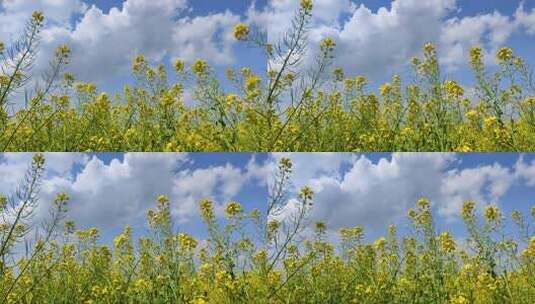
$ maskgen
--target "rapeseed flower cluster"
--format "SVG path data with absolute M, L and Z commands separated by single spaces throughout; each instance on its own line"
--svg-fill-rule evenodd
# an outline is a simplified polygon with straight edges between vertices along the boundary
M 425 198 L 419 199 L 409 213 L 413 228 L 399 234 L 395 225 L 388 226 L 386 236 L 371 240 L 362 226 L 342 227 L 336 240 L 326 221 L 309 222 L 309 208 L 298 209 L 302 216 L 292 216 L 288 219 L 274 219 L 278 208 L 268 208 L 267 213 L 248 212 L 239 203 L 231 202 L 224 206 L 226 217 L 216 215 L 214 202 L 205 199 L 199 202 L 200 211 L 206 223 L 207 233 L 202 242 L 176 228 L 169 213 L 172 207 L 169 198 L 163 195 L 156 197 L 155 207 L 149 215 L 149 231 L 135 240 L 133 228 L 128 225 L 109 245 L 102 241 L 97 228 L 80 229 L 70 220 L 64 206 L 69 199 L 69 193 L 58 193 L 51 207 L 50 220 L 26 247 L 28 254 L 18 255 L 15 245 L 30 236 L 26 233 L 34 228 L 29 220 L 5 216 L 30 212 L 39 189 L 27 185 L 40 186 L 45 163 L 44 155 L 36 154 L 28 170 L 27 179 L 20 188 L 32 200 L 25 205 L 13 204 L 9 196 L 0 195 L 0 251 L 0 300 L 4 303 L 46 303 L 57 302 L 96 303 L 139 303 L 143 302 L 176 303 L 432 303 L 531 303 L 535 296 L 534 276 L 535 270 L 535 230 L 523 220 L 525 216 L 516 210 L 511 216 L 514 226 L 506 227 L 506 217 L 495 204 L 480 209 L 475 202 L 467 201 L 459 212 L 466 224 L 467 236 L 462 242 L 447 231 L 438 231 L 434 224 L 432 202 Z M 286 184 L 274 193 L 284 192 L 292 166 L 291 159 L 283 158 L 279 164 L 276 184 Z M 314 192 L 305 186 L 301 192 L 301 200 L 314 201 Z M 277 201 L 277 195 L 271 193 L 267 199 Z M 307 227 L 316 231 L 313 235 L 305 233 Z
M 474 74 L 475 84 L 468 95 L 464 86 L 452 79 L 443 82 L 436 47 L 430 43 L 423 45 L 424 55 L 411 59 L 415 74 L 414 81 L 404 86 L 401 77 L 395 75 L 375 91 L 368 88 L 369 82 L 364 75 L 348 75 L 341 67 L 333 67 L 336 45 L 334 38 L 327 37 L 321 40 L 315 69 L 304 71 L 298 64 L 306 52 L 307 30 L 311 20 L 313 1 L 303 0 L 285 39 L 278 41 L 268 41 L 245 23 L 235 25 L 234 35 L 237 40 L 263 48 L 270 64 L 266 75 L 252 73 L 252 68 L 228 69 L 226 73 L 227 80 L 220 79 L 205 59 L 199 59 L 189 64 L 178 58 L 172 66 L 178 77 L 176 83 L 171 83 L 163 64 L 152 65 L 141 53 L 133 59 L 132 70 L 136 82 L 114 97 L 99 90 L 95 84 L 77 80 L 76 75 L 56 73 L 69 64 L 70 50 L 67 45 L 59 46 L 56 51 L 47 84 L 50 89 L 29 98 L 28 107 L 16 110 L 7 105 L 21 102 L 13 99 L 31 73 L 29 61 L 20 63 L 28 69 L 11 73 L 0 72 L 0 149 L 6 151 L 322 151 L 535 151 L 535 94 L 529 76 L 530 67 L 509 48 L 500 48 L 495 55 L 500 64 L 492 73 L 485 67 L 484 49 L 476 46 L 470 50 L 469 61 Z M 28 25 L 28 39 L 38 39 L 44 20 L 42 12 L 35 12 Z M 231 82 L 232 92 L 223 85 L 224 80 Z M 11 47 L 1 43 L 0 54 Z M 190 102 L 186 105 L 184 92 L 188 92 Z M 35 40 L 25 44 L 36 47 Z

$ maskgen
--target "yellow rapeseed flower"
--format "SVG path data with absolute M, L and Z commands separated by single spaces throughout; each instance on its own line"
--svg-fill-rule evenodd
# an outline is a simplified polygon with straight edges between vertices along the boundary
M 311 0 L 301 0 L 300 6 L 303 11 L 308 12 L 312 11 L 313 7 L 313 1 Z
M 185 65 L 184 61 L 181 59 L 176 59 L 174 63 L 174 70 L 178 73 L 180 73 L 184 71 Z
M 440 234 L 439 238 L 442 248 L 445 252 L 451 253 L 451 252 L 455 251 L 456 248 L 456 244 L 454 239 L 449 232 L 444 232 Z
M 507 47 L 503 47 L 499 49 L 496 54 L 496 57 L 499 62 L 506 62 L 512 59 L 514 54 L 512 49 Z
M 501 216 L 501 212 L 499 208 L 495 205 L 490 205 L 485 208 L 485 216 L 488 221 L 497 221 L 499 220 Z
M 213 202 L 207 199 L 205 199 L 200 202 L 201 215 L 202 213 L 203 218 L 208 219 L 212 219 L 214 216 L 213 206 Z
M 261 81 L 261 79 L 259 76 L 255 75 L 250 75 L 250 76 L 246 78 L 245 85 L 246 89 L 249 91 L 253 91 L 257 89 L 258 88 Z
M 325 51 L 332 51 L 336 45 L 335 41 L 332 38 L 328 37 L 321 40 L 320 45 L 321 49 Z
M 225 209 L 225 212 L 228 218 L 234 217 L 242 212 L 242 206 L 237 202 L 233 201 L 229 203 L 228 203 Z
M 191 68 L 194 73 L 198 75 L 202 75 L 206 73 L 207 72 L 209 67 L 206 61 L 201 59 L 197 59 L 193 64 Z
M 34 11 L 32 14 L 32 20 L 38 25 L 42 25 L 44 21 L 44 15 L 42 11 Z
M 474 216 L 474 212 L 475 204 L 473 201 L 466 201 L 463 203 L 462 212 L 462 217 L 466 219 L 471 218 Z
M 434 52 L 435 50 L 435 46 L 431 43 L 426 43 L 424 46 L 424 50 L 428 53 Z
M 234 28 L 234 37 L 238 40 L 243 40 L 247 39 L 250 30 L 248 25 L 243 23 L 238 23 Z
M 446 93 L 448 97 L 455 98 L 459 98 L 464 95 L 464 88 L 457 83 L 456 81 L 452 80 L 446 80 L 444 84 L 444 88 Z

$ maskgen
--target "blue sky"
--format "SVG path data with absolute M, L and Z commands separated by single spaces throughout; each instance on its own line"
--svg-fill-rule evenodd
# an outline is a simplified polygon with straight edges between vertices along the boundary
M 527 214 L 534 202 L 535 186 L 535 154 L 473 154 L 377 153 L 365 154 L 331 153 L 252 154 L 248 153 L 204 153 L 174 154 L 170 153 L 106 154 L 46 153 L 48 168 L 43 182 L 38 219 L 46 215 L 52 199 L 57 192 L 66 191 L 71 197 L 69 217 L 85 228 L 98 227 L 105 241 L 109 240 L 127 224 L 132 225 L 139 235 L 147 231 L 145 216 L 147 209 L 155 206 L 156 196 L 163 194 L 170 196 L 173 217 L 179 228 L 202 238 L 206 232 L 198 214 L 198 202 L 203 198 L 212 198 L 216 204 L 216 213 L 222 218 L 222 209 L 228 201 L 235 200 L 243 204 L 246 210 L 265 207 L 268 193 L 266 183 L 271 179 L 275 165 L 280 157 L 289 157 L 294 163 L 293 186 L 290 190 L 283 214 L 290 215 L 298 189 L 309 184 L 315 192 L 314 205 L 310 212 L 310 222 L 324 220 L 333 232 L 344 226 L 364 225 L 369 238 L 375 238 L 385 233 L 387 225 L 393 223 L 400 225 L 402 231 L 409 227 L 405 215 L 419 197 L 429 197 L 432 202 L 439 229 L 450 229 L 462 238 L 466 232 L 458 216 L 463 200 L 475 199 L 480 210 L 489 203 L 497 203 L 508 216 L 515 208 Z M 0 192 L 11 194 L 22 177 L 32 154 L 28 153 L 8 154 L 0 155 Z
M 57 44 L 66 43 L 72 47 L 72 61 L 69 69 L 82 80 L 96 82 L 102 90 L 120 91 L 122 85 L 131 83 L 130 64 L 133 56 L 141 52 L 154 62 L 170 63 L 175 57 L 183 58 L 190 62 L 199 57 L 207 59 L 214 67 L 219 75 L 228 67 L 252 66 L 258 73 L 265 70 L 266 63 L 261 51 L 248 47 L 231 39 L 233 26 L 238 22 L 245 22 L 262 29 L 275 40 L 287 27 L 300 2 L 295 0 L 238 0 L 224 1 L 202 0 L 105 0 L 38 0 L 34 1 L 12 0 L 0 4 L 0 39 L 10 41 L 17 35 L 33 10 L 40 9 L 48 16 L 48 22 L 44 31 L 41 56 L 36 65 L 36 72 L 42 72 L 47 66 L 47 62 Z M 438 45 L 440 58 L 444 68 L 444 77 L 460 79 L 469 86 L 473 85 L 472 76 L 466 67 L 468 50 L 473 45 L 481 45 L 490 58 L 487 63 L 492 67 L 496 63 L 491 59 L 498 48 L 505 45 L 513 46 L 517 53 L 534 63 L 530 55 L 535 49 L 533 41 L 535 33 L 535 3 L 531 1 L 509 0 L 431 0 L 427 1 L 397 0 L 334 1 L 328 0 L 315 0 L 310 35 L 310 51 L 304 64 L 310 65 L 320 39 L 330 36 L 337 41 L 337 59 L 335 65 L 344 67 L 349 75 L 363 74 L 370 77 L 374 86 L 389 79 L 394 72 L 408 77 L 410 69 L 406 64 L 412 56 L 419 55 L 423 44 L 430 41 Z

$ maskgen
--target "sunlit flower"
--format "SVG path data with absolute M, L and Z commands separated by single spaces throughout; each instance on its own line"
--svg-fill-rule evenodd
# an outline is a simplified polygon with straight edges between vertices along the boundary
M 499 220 L 501 216 L 501 212 L 497 206 L 495 205 L 490 205 L 485 208 L 485 216 L 488 221 L 497 221 Z
M 459 98 L 464 95 L 464 88 L 461 86 L 455 81 L 451 80 L 447 80 L 444 84 L 444 88 L 447 95 L 448 96 L 452 98 Z
M 234 37 L 238 40 L 243 40 L 247 39 L 250 30 L 248 25 L 243 23 L 238 23 L 234 28 Z
M 209 200 L 205 199 L 200 202 L 201 215 L 202 213 L 203 218 L 208 219 L 206 220 L 213 219 L 214 215 L 213 206 L 213 202 Z
M 497 52 L 496 57 L 499 62 L 505 62 L 510 61 L 513 57 L 513 51 L 511 48 L 505 47 L 501 47 Z
M 311 0 L 301 0 L 300 6 L 303 11 L 310 12 L 313 8 L 313 1 Z
M 209 67 L 206 61 L 201 59 L 197 59 L 193 64 L 191 68 L 194 73 L 200 76 L 205 74 L 208 70 Z
M 445 252 L 451 253 L 451 252 L 455 251 L 456 247 L 456 245 L 455 241 L 451 235 L 447 232 L 444 232 L 440 234 L 439 238 L 442 248 Z
M 176 59 L 174 63 L 174 70 L 178 73 L 180 73 L 184 71 L 185 65 L 184 61 L 181 59 Z
M 225 209 L 225 210 L 227 217 L 231 218 L 234 217 L 242 212 L 242 206 L 238 203 L 234 201 L 231 201 L 233 202 L 228 203 Z
M 43 12 L 41 11 L 34 11 L 32 14 L 32 20 L 38 25 L 42 25 L 44 21 L 45 18 Z

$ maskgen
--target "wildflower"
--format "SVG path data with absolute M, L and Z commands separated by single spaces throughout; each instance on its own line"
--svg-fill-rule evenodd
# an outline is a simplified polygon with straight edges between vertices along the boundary
M 135 289 L 139 292 L 142 292 L 148 290 L 150 287 L 150 283 L 147 281 L 143 279 L 138 279 L 134 284 Z
M 461 86 L 455 81 L 451 80 L 447 80 L 444 84 L 444 88 L 446 93 L 448 97 L 455 98 L 459 98 L 464 95 L 464 88 Z
M 419 199 L 418 199 L 417 203 L 418 207 L 422 208 L 420 209 L 425 209 L 429 208 L 430 204 L 429 200 L 426 198 L 421 198 Z
M 333 51 L 336 44 L 334 40 L 332 38 L 328 37 L 329 38 L 324 38 L 320 43 L 320 47 L 323 51 L 328 52 L 329 52 Z
M 234 201 L 228 203 L 225 210 L 227 217 L 231 218 L 234 217 L 242 212 L 242 206 L 238 203 Z
M 181 248 L 185 249 L 186 250 L 192 250 L 196 248 L 198 244 L 197 240 L 189 235 L 184 233 L 180 233 L 179 235 L 178 233 L 178 240 Z
M 317 221 L 315 225 L 315 229 L 318 234 L 323 234 L 326 230 L 327 227 L 326 226 L 325 222 L 321 221 Z
M 460 295 L 453 297 L 450 302 L 450 304 L 466 304 L 470 303 L 464 296 Z
M 262 263 L 266 261 L 268 255 L 266 251 L 267 250 L 259 250 L 254 254 L 253 259 L 258 263 Z
M 44 154 L 38 153 L 34 155 L 32 159 L 32 167 L 37 170 L 41 170 L 44 168 L 45 160 L 45 159 L 43 155 Z
M 344 76 L 344 72 L 343 68 L 339 67 L 334 70 L 333 74 L 335 78 L 335 81 L 339 82 L 343 80 Z
M 344 80 L 344 85 L 347 91 L 351 90 L 355 87 L 355 83 L 356 83 L 354 79 L 352 78 L 348 78 Z
M 70 220 L 68 220 L 64 222 L 64 229 L 66 234 L 70 234 L 74 233 L 75 228 L 75 224 L 74 221 Z
M 193 299 L 192 304 L 207 304 L 208 302 L 202 298 L 198 298 L 194 300 Z
M 373 243 L 374 247 L 376 247 L 378 249 L 383 249 L 386 244 L 386 239 L 385 237 L 381 237 L 379 238 Z
M 176 59 L 174 63 L 174 70 L 178 73 L 180 73 L 184 71 L 185 65 L 184 61 L 181 59 Z
M 249 29 L 248 25 L 247 25 L 243 23 L 238 23 L 234 28 L 234 37 L 238 40 L 243 40 L 247 39 L 250 30 Z
M 226 105 L 230 107 L 231 106 L 237 104 L 239 100 L 239 96 L 235 94 L 230 94 L 225 97 L 225 101 Z
M 466 153 L 471 152 L 474 150 L 468 145 L 465 144 L 463 145 L 458 146 L 455 150 L 457 152 Z
M 366 84 L 367 80 L 365 76 L 361 75 L 360 75 L 356 77 L 356 84 L 358 87 L 362 87 Z
M 465 115 L 466 115 L 467 118 L 472 120 L 473 119 L 477 117 L 478 113 L 476 110 L 472 109 L 468 111 L 467 111 Z
M 511 48 L 505 47 L 501 47 L 497 52 L 496 57 L 499 62 L 505 62 L 510 61 L 513 57 L 513 51 Z
M 64 44 L 63 44 L 56 48 L 55 53 L 56 57 L 58 58 L 65 59 L 69 57 L 71 51 L 68 45 Z
M 439 238 L 442 248 L 445 252 L 451 253 L 451 252 L 455 251 L 456 247 L 455 241 L 451 235 L 451 234 L 447 232 L 442 232 L 444 233 L 440 234 Z
M 470 61 L 472 65 L 472 66 L 476 67 L 476 68 L 481 66 L 483 57 L 482 52 L 483 52 L 481 48 L 482 47 L 472 47 L 470 51 Z
M 300 194 L 300 198 L 305 201 L 308 201 L 312 199 L 313 195 L 313 191 L 309 186 L 305 186 L 301 189 Z
M 43 24 L 44 20 L 44 15 L 42 11 L 34 11 L 32 14 L 32 18 L 33 22 L 39 26 Z
M 313 1 L 311 0 L 301 0 L 300 6 L 303 11 L 308 12 L 312 11 L 313 7 Z
M 140 73 L 146 64 L 145 56 L 143 54 L 139 54 L 134 58 L 132 66 L 132 70 L 136 73 Z
M 389 94 L 391 91 L 392 87 L 390 83 L 386 83 L 382 85 L 381 85 L 379 89 L 381 94 L 381 95 L 385 96 Z
M 268 238 L 272 239 L 275 234 L 278 230 L 280 226 L 280 222 L 276 220 L 273 220 L 269 221 L 267 226 Z
M 424 46 L 424 48 L 425 52 L 430 53 L 435 51 L 435 46 L 431 43 L 426 43 Z
M 249 91 L 253 91 L 257 89 L 261 81 L 261 79 L 259 76 L 255 75 L 250 75 L 250 76 L 246 78 L 245 85 L 246 89 Z
M 169 198 L 165 195 L 159 195 L 157 199 L 157 201 L 161 204 L 165 204 L 169 202 Z
M 55 200 L 54 199 L 54 204 L 56 207 L 57 208 L 63 211 L 66 211 L 65 208 L 70 198 L 69 197 L 67 193 L 63 192 L 57 194 Z
M 485 216 L 487 220 L 492 222 L 497 221 L 498 221 L 501 216 L 501 213 L 499 209 L 496 205 L 489 205 L 491 206 L 487 206 L 485 210 Z
M 200 204 L 201 213 L 204 219 L 209 220 L 213 219 L 214 218 L 213 203 L 212 201 L 205 199 L 201 201 Z
M 192 71 L 199 76 L 203 75 L 207 72 L 208 68 L 208 65 L 206 61 L 201 59 L 197 59 L 193 64 L 192 67 Z
M 294 82 L 295 78 L 295 74 L 291 72 L 289 72 L 289 73 L 285 75 L 285 79 L 288 84 L 292 84 Z
M 242 250 L 248 250 L 252 248 L 253 246 L 252 242 L 249 239 L 245 238 L 247 239 L 243 239 L 238 242 L 238 248 Z
M 475 204 L 473 201 L 465 201 L 462 208 L 462 214 L 463 218 L 468 219 L 473 217 L 474 216 L 474 212 Z
M 531 208 L 531 213 L 532 217 L 535 217 L 535 206 L 534 204 Z
M 292 161 L 288 158 L 284 157 L 280 159 L 279 164 L 279 169 L 284 172 L 286 173 L 290 173 L 292 168 Z
M 7 202 L 8 200 L 6 196 L 2 194 L 0 194 L 0 211 L 1 211 L 7 207 Z
M 26 230 L 26 226 L 23 224 L 20 223 L 15 225 L 14 231 L 16 235 L 20 235 L 24 234 Z

